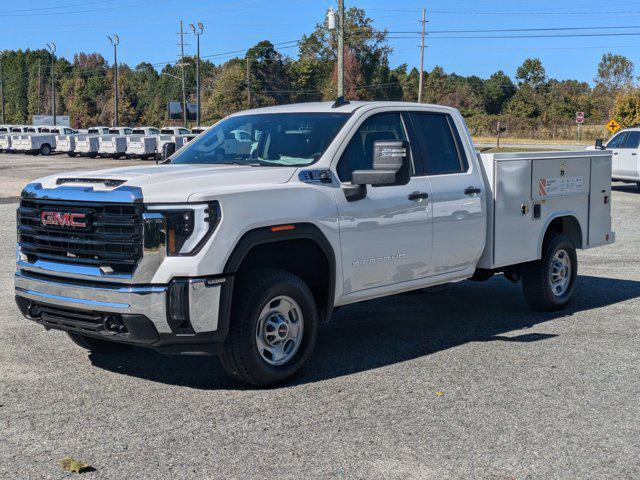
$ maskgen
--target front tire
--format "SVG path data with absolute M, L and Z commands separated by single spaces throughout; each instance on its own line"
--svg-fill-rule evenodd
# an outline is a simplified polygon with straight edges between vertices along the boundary
M 571 239 L 562 233 L 554 232 L 545 243 L 542 259 L 525 265 L 522 278 L 524 296 L 531 307 L 538 310 L 549 311 L 558 310 L 564 307 L 570 300 L 574 291 L 578 268 L 577 257 L 575 247 Z
M 130 348 L 130 346 L 125 344 L 103 340 L 83 335 L 73 332 L 67 332 L 72 341 L 77 345 L 93 353 L 101 353 L 105 354 L 122 352 Z
M 244 383 L 262 387 L 276 385 L 291 379 L 304 365 L 313 351 L 317 337 L 318 321 L 317 307 L 311 291 L 301 278 L 286 271 L 274 270 L 261 270 L 240 278 L 236 290 L 230 328 L 221 359 L 222 366 L 231 377 Z

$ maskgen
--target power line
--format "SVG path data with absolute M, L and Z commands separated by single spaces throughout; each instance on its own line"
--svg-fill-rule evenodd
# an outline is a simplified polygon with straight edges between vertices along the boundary
M 96 4 L 110 3 L 116 0 L 97 0 L 94 1 L 54 6 L 23 9 L 9 10 L 0 10 L 0 14 L 10 14 L 22 12 L 31 12 L 47 10 L 54 10 L 70 8 L 78 6 L 84 6 Z

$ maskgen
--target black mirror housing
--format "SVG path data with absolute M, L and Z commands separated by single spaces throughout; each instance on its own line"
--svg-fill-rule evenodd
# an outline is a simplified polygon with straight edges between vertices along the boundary
M 176 146 L 174 142 L 168 142 L 163 145 L 161 157 L 161 162 L 165 162 L 170 156 L 174 154 L 176 150 Z
M 595 148 L 598 149 L 603 150 L 604 148 L 603 143 L 603 139 L 596 139 L 595 142 Z
M 410 156 L 410 145 L 408 141 L 396 140 L 392 141 L 377 141 L 374 143 L 372 164 L 373 168 L 370 170 L 357 170 L 352 173 L 352 185 L 358 185 L 387 186 L 400 185 L 406 185 L 410 180 L 411 173 Z

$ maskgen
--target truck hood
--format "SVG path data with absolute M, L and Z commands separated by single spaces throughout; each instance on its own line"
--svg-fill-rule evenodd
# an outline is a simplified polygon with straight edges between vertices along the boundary
M 149 203 L 186 202 L 196 193 L 200 197 L 214 198 L 216 194 L 221 194 L 253 189 L 268 184 L 282 184 L 288 182 L 296 171 L 296 167 L 276 167 L 262 166 L 258 167 L 234 165 L 151 165 L 117 168 L 90 172 L 82 171 L 65 172 L 40 179 L 33 183 L 41 183 L 43 188 L 51 189 L 60 188 L 57 182 L 60 179 L 81 179 L 81 182 L 65 182 L 63 188 L 79 188 L 104 191 L 125 187 L 136 187 L 142 190 L 144 201 Z M 117 180 L 125 182 L 115 187 L 106 187 L 103 180 Z M 91 183 L 90 179 L 95 179 L 97 183 Z

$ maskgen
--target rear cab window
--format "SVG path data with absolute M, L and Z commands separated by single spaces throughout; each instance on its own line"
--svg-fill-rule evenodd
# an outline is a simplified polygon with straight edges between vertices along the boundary
M 449 114 L 433 112 L 412 112 L 411 116 L 422 159 L 424 171 L 428 175 L 438 175 L 462 173 L 468 171 L 469 165 L 463 149 L 461 140 L 452 118 Z

